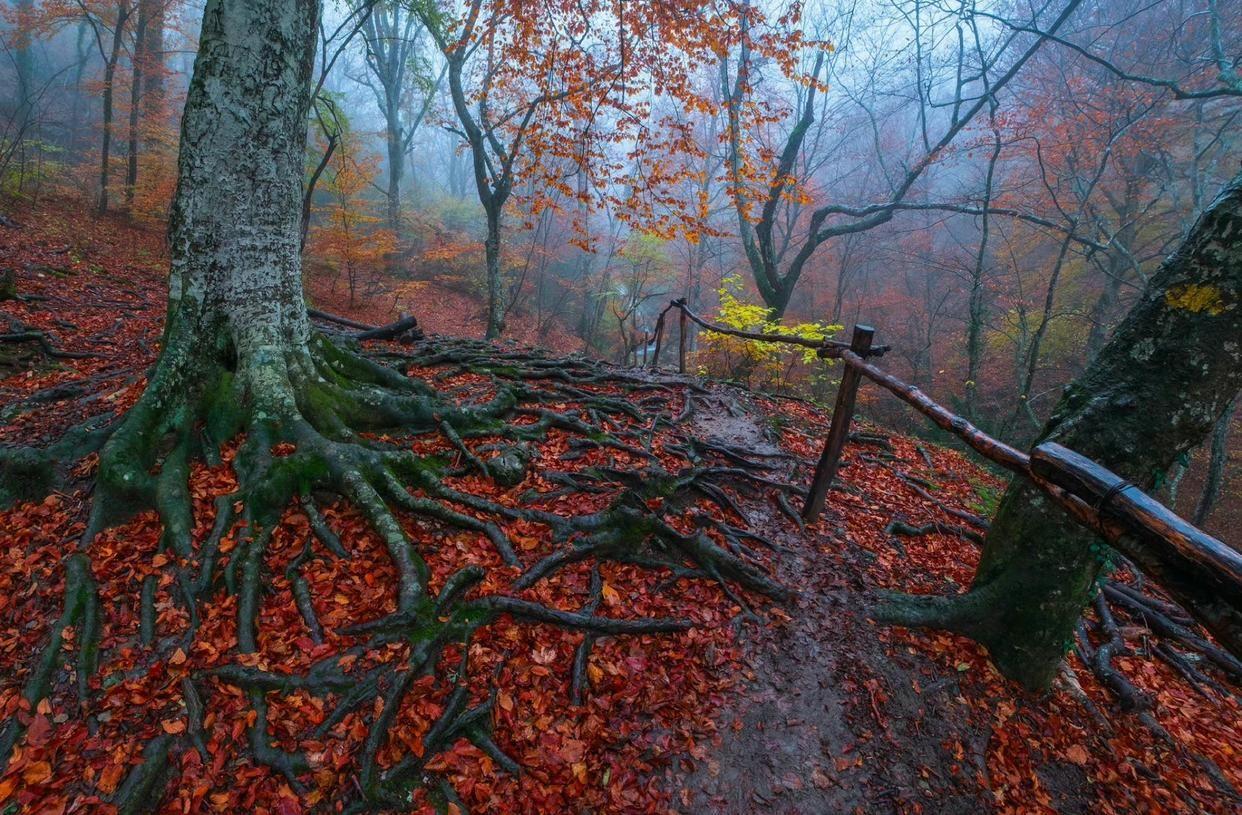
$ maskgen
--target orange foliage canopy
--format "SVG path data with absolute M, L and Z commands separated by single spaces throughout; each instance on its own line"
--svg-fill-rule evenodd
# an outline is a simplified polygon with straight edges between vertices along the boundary
M 717 108 L 718 62 L 742 43 L 792 77 L 805 38 L 799 29 L 802 3 L 795 2 L 775 18 L 749 3 L 723 3 L 710 0 L 505 0 L 501 2 L 464 1 L 446 4 L 428 21 L 440 28 L 445 54 L 468 54 L 468 82 L 490 150 L 483 172 L 494 183 L 511 171 L 514 194 L 524 198 L 521 209 L 536 216 L 547 208 L 574 212 L 579 244 L 590 245 L 583 219 L 594 209 L 606 207 L 661 238 L 697 234 L 706 228 L 705 202 L 686 207 L 685 185 L 700 185 L 705 147 L 695 134 L 695 114 L 709 114 Z M 756 103 L 756 115 L 763 116 L 764 103 Z

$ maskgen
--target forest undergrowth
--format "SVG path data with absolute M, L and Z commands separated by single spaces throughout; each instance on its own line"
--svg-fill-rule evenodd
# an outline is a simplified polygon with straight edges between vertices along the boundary
M 12 748 L 0 779 L 0 812 L 312 812 L 365 807 L 484 812 L 596 812 L 733 811 L 706 803 L 730 744 L 760 744 L 764 725 L 746 716 L 798 654 L 760 662 L 755 655 L 783 638 L 805 636 L 832 653 L 844 708 L 789 726 L 816 728 L 819 747 L 745 804 L 749 811 L 801 811 L 808 789 L 822 808 L 846 804 L 870 812 L 941 812 L 948 790 L 1003 812 L 1230 812 L 1242 781 L 1237 674 L 1162 624 L 1180 620 L 1158 590 L 1121 566 L 1052 693 L 1036 698 L 1000 678 L 978 646 L 954 635 L 875 628 L 862 601 L 874 589 L 943 593 L 970 581 L 988 502 L 1002 483 L 954 451 L 866 426 L 857 436 L 822 521 L 804 531 L 796 514 L 826 426 L 825 413 L 805 403 L 517 347 L 432 336 L 412 346 L 368 342 L 366 353 L 463 406 L 492 404 L 501 393 L 524 393 L 503 431 L 460 434 L 447 422 L 430 432 L 381 439 L 434 466 L 437 477 L 393 512 L 424 564 L 443 628 L 428 634 L 403 627 L 400 568 L 368 518 L 353 504 L 310 493 L 291 505 L 258 553 L 233 517 L 236 443 L 216 463 L 191 466 L 191 556 L 164 548 L 159 516 L 150 511 L 92 537 L 84 561 L 69 553 L 88 522 L 93 458 L 62 474 L 53 493 L 0 512 L 0 716 Z M 81 421 L 121 414 L 141 393 L 158 350 L 166 264 L 160 236 L 111 219 L 87 222 L 52 207 L 30 210 L 0 230 L 0 268 L 16 269 L 18 299 L 0 303 L 7 331 L 40 338 L 0 345 L 0 444 L 44 446 Z M 238 653 L 238 571 L 249 558 L 261 574 L 254 654 Z M 93 586 L 93 613 L 68 614 L 66 580 Z M 948 726 L 922 723 L 934 694 L 949 694 Z M 345 316 L 379 322 L 374 302 Z

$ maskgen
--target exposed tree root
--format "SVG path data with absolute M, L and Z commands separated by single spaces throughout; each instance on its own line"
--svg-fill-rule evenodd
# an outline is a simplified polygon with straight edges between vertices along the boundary
M 251 707 L 250 756 L 286 777 L 295 790 L 315 763 L 310 755 L 276 746 L 269 734 L 270 694 L 310 693 L 331 701 L 328 714 L 304 739 L 324 739 L 352 712 L 373 707 L 360 756 L 357 809 L 407 806 L 417 790 L 447 806 L 457 795 L 427 764 L 458 740 L 465 737 L 510 773 L 520 769 L 491 736 L 493 696 L 471 706 L 470 642 L 476 631 L 502 617 L 583 632 L 572 666 L 571 693 L 576 705 L 585 698 L 591 647 L 599 637 L 683 632 L 691 623 L 680 619 L 626 619 L 598 615 L 602 585 L 598 568 L 592 570 L 590 597 L 581 609 L 569 612 L 515 596 L 481 593 L 482 568 L 464 568 L 433 592 L 429 567 L 402 522 L 411 518 L 484 536 L 503 562 L 523 569 L 512 589 L 530 589 L 571 563 L 616 561 L 716 580 L 743 609 L 749 608 L 732 585 L 778 599 L 790 596 L 748 544 L 779 548 L 746 529 L 746 508 L 731 490 L 775 492 L 782 502 L 803 491 L 772 476 L 774 468 L 746 451 L 695 441 L 679 429 L 693 409 L 691 396 L 676 404 L 683 380 L 625 374 L 585 360 L 563 361 L 466 342 L 386 356 L 420 368 L 448 365 L 491 382 L 491 399 L 476 404 L 315 336 L 307 347 L 283 354 L 262 346 L 234 359 L 229 348 L 214 354 L 198 349 L 166 351 L 143 396 L 122 421 L 76 431 L 51 451 L 6 451 L 7 458 L 47 472 L 102 446 L 95 503 L 77 551 L 66 560 L 65 609 L 23 694 L 33 706 L 50 693 L 72 627 L 80 696 L 84 701 L 98 660 L 100 617 L 88 556 L 95 535 L 136 511 L 154 508 L 163 527 L 158 546 L 171 576 L 172 598 L 189 616 L 188 632 L 177 638 L 157 629 L 155 573 L 141 581 L 139 638 L 160 656 L 193 642 L 202 603 L 222 590 L 236 596 L 237 661 L 182 683 L 188 725 L 183 734 L 154 738 L 113 797 L 119 812 L 149 812 L 160 802 L 174 756 L 190 748 L 204 754 L 202 682 L 220 682 L 243 689 Z M 246 656 L 259 652 L 259 606 L 270 581 L 263 564 L 274 531 L 290 506 L 300 507 L 310 533 L 282 573 L 312 643 L 326 639 L 304 571 L 316 558 L 349 558 L 349 547 L 328 527 L 315 496 L 340 497 L 358 510 L 384 545 L 397 575 L 395 612 L 341 631 L 364 642 L 319 660 L 301 676 L 258 669 Z M 543 475 L 568 489 L 617 494 L 605 509 L 567 516 L 537 508 L 549 495 L 536 493 L 532 505 L 513 507 L 452 486 L 450 476 L 473 474 L 512 486 L 526 479 L 529 456 L 523 445 L 566 434 L 573 455 L 605 455 L 612 464 Z M 450 690 L 442 715 L 423 739 L 422 751 L 381 766 L 390 730 L 417 678 L 430 675 Z M 232 459 L 238 491 L 216 498 L 212 529 L 196 547 L 189 480 L 192 461 L 219 462 L 221 448 L 241 437 Z M 556 550 L 532 563 L 521 560 L 504 528 L 515 521 L 545 530 Z M 730 522 L 712 518 L 687 532 L 672 521 L 700 501 L 712 502 Z M 450 453 L 419 455 L 404 441 L 413 435 L 440 436 Z M 7 757 L 22 732 L 15 718 L 0 729 L 0 756 Z M 397 643 L 407 651 L 395 664 L 367 658 Z M 653 451 L 657 429 L 681 435 L 660 454 Z M 665 469 L 671 455 L 683 458 L 680 471 Z M 470 444 L 479 437 L 503 440 L 498 444 Z M 226 553 L 221 542 L 232 535 L 236 546 Z
M 1168 617 L 1184 612 L 1158 599 L 1145 596 L 1136 589 L 1119 582 L 1113 582 L 1105 585 L 1094 601 L 1095 619 L 1089 623 L 1100 633 L 1101 643 L 1093 645 L 1085 623 L 1079 626 L 1076 645 L 1078 655 L 1084 663 L 1116 697 L 1123 710 L 1133 713 L 1165 747 L 1185 755 L 1201 767 L 1218 791 L 1236 803 L 1242 803 L 1242 797 L 1212 760 L 1181 745 L 1156 718 L 1153 712 L 1155 700 L 1132 682 L 1113 665 L 1113 659 L 1126 652 L 1127 647 L 1113 613 L 1112 603 L 1116 603 L 1140 621 L 1159 620 L 1152 628 L 1158 634 L 1184 643 L 1198 651 L 1194 655 L 1179 653 L 1166 642 L 1157 643 L 1150 653 L 1168 663 L 1197 691 L 1205 694 L 1204 685 L 1210 685 L 1222 693 L 1231 692 L 1192 665 L 1190 659 L 1206 658 L 1217 663 L 1218 667 L 1237 681 L 1242 675 L 1234 673 L 1238 666 L 1235 658 Z
M 916 537 L 933 533 L 945 534 L 961 538 L 977 545 L 981 545 L 984 537 L 977 531 L 953 524 L 946 524 L 934 521 L 923 525 L 915 526 L 900 518 L 895 518 L 886 525 L 885 530 L 886 534 Z

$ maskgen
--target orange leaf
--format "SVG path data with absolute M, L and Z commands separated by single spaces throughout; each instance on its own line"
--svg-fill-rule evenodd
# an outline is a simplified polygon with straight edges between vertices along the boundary
M 179 719 L 165 720 L 160 723 L 164 731 L 169 734 L 178 734 L 185 731 L 186 725 L 184 719 Z
M 110 795 L 117 789 L 125 771 L 125 766 L 124 762 L 110 763 L 101 773 L 97 786 L 100 791 L 106 795 Z
M 51 778 L 52 770 L 50 763 L 45 761 L 33 763 L 27 766 L 23 773 L 23 780 L 28 784 L 40 784 L 45 782 Z

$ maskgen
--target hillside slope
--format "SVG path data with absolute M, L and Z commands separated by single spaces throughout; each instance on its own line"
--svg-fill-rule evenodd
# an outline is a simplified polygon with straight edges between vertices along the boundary
M 470 644 L 471 704 L 487 704 L 490 738 L 522 770 L 515 775 L 476 741 L 458 737 L 424 767 L 473 812 L 1233 812 L 1228 786 L 1242 787 L 1242 729 L 1236 685 L 1206 662 L 1185 677 L 1153 653 L 1164 644 L 1135 617 L 1119 618 L 1117 671 L 1152 698 L 1151 722 L 1120 709 L 1112 692 L 1072 654 L 1062 682 L 1048 695 L 1032 698 L 998 676 L 975 645 L 952 635 L 878 628 L 866 619 L 865 593 L 876 588 L 945 592 L 967 583 L 977 555 L 960 513 L 977 514 L 1002 485 L 962 456 L 872 427 L 852 445 L 822 521 L 804 531 L 788 510 L 808 478 L 827 420 L 815 407 L 676 376 L 638 372 L 522 349 L 492 349 L 470 341 L 434 338 L 414 348 L 393 347 L 405 372 L 468 404 L 486 400 L 507 382 L 550 393 L 547 409 L 607 427 L 607 439 L 563 424 L 527 446 L 528 462 L 506 486 L 471 471 L 471 459 L 492 461 L 502 441 L 484 436 L 455 443 L 434 433 L 401 442 L 447 463 L 457 511 L 501 525 L 521 565 L 503 565 L 488 535 L 406 512 L 401 521 L 428 561 L 437 588 L 465 565 L 487 569 L 480 591 L 507 593 L 572 614 L 586 607 L 605 618 L 686 620 L 685 632 L 595 636 L 502 615 Z M 372 718 L 384 708 L 378 687 L 336 722 L 330 719 L 341 694 L 272 693 L 265 731 L 280 749 L 309 751 L 312 771 L 289 778 L 253 759 L 246 732 L 256 714 L 229 675 L 236 660 L 236 597 L 222 591 L 210 595 L 195 626 L 177 601 L 175 573 L 152 512 L 95 538 L 89 554 L 103 604 L 100 662 L 82 697 L 73 670 L 59 671 L 47 699 L 33 706 L 21 697 L 62 605 L 65 554 L 84 524 L 92 467 L 88 458 L 58 493 L 0 512 L 0 717 L 20 722 L 22 734 L 0 780 L 0 806 L 38 812 L 108 812 L 149 745 L 167 736 L 175 779 L 158 798 L 166 812 L 329 812 L 354 800 Z M 22 300 L 0 303 L 4 317 L 44 332 L 53 348 L 92 357 L 51 359 L 34 344 L 6 345 L 0 381 L 0 443 L 46 444 L 75 422 L 123 410 L 138 394 L 158 344 L 163 305 L 163 261 L 157 237 L 114 220 L 81 223 L 53 210 L 29 213 L 16 228 L 0 228 L 0 267 L 14 267 Z M 321 515 L 353 557 L 336 559 L 292 509 L 262 557 L 266 585 L 257 671 L 295 675 L 361 646 L 354 625 L 392 610 L 394 573 L 383 547 L 355 509 L 324 501 Z M 636 493 L 681 536 L 703 533 L 734 571 L 712 575 L 675 550 L 654 548 L 638 557 L 572 561 L 534 590 L 515 586 L 534 567 L 575 550 L 517 512 L 528 507 L 578 518 L 631 500 Z M 454 693 L 443 672 L 416 682 L 376 759 L 385 768 L 421 750 Z M 201 553 L 236 482 L 226 461 L 193 469 L 194 544 Z M 672 502 L 647 489 L 663 472 L 704 476 L 694 500 Z M 406 655 L 398 642 L 351 659 L 349 669 L 384 671 Z M 146 644 L 138 599 L 145 583 L 154 587 L 155 637 Z M 322 636 L 314 637 L 294 586 L 305 585 Z M 240 537 L 230 530 L 215 540 L 226 564 Z M 419 792 L 412 809 L 432 812 L 433 785 Z M 794 591 L 785 599 L 765 596 L 767 578 Z M 898 536 L 893 521 L 931 530 Z

